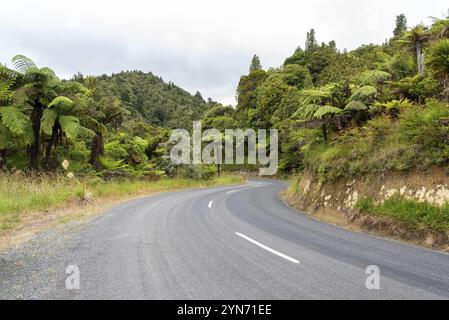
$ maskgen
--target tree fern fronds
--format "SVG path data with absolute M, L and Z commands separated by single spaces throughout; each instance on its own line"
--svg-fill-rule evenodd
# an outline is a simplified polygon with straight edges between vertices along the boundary
M 16 71 L 20 72 L 20 73 L 24 74 L 30 69 L 37 69 L 36 65 L 32 60 L 27 57 L 23 55 L 16 55 L 12 60 L 13 65 Z
M 6 128 L 10 130 L 12 134 L 20 135 L 24 133 L 26 129 L 29 124 L 29 118 L 21 112 L 21 110 L 15 106 L 7 106 L 5 107 L 0 107 L 0 111 L 1 121 Z
M 332 115 L 339 114 L 343 112 L 341 109 L 331 106 L 323 106 L 315 112 L 314 117 L 314 118 L 321 119 L 326 116 L 328 115 Z
M 60 116 L 59 119 L 59 123 L 61 127 L 62 132 L 70 139 L 74 139 L 78 136 L 81 127 L 78 118 L 74 116 Z

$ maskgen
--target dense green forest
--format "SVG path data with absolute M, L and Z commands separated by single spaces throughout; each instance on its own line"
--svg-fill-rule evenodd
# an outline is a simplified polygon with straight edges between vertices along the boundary
M 405 15 L 399 15 L 391 39 L 380 45 L 370 44 L 362 46 L 350 52 L 338 50 L 335 42 L 319 43 L 313 29 L 308 32 L 304 48 L 298 47 L 281 67 L 263 70 L 259 59 L 256 55 L 251 64 L 249 73 L 241 78 L 237 91 L 238 105 L 235 116 L 241 126 L 261 128 L 271 127 L 280 128 L 281 150 L 280 169 L 284 172 L 299 172 L 306 170 L 316 173 L 322 181 L 371 173 L 408 170 L 412 168 L 424 169 L 436 165 L 440 166 L 447 165 L 449 158 L 449 50 L 449 15 L 443 18 L 434 18 L 431 26 L 419 25 L 408 29 Z
M 199 92 L 193 95 L 153 74 L 136 71 L 121 72 L 110 76 L 84 76 L 78 73 L 70 81 L 60 80 L 50 68 L 37 66 L 30 58 L 19 55 L 12 59 L 13 68 L 0 67 L 0 167 L 6 170 L 62 171 L 60 164 L 65 158 L 70 161 L 72 171 L 78 174 L 95 173 L 104 178 L 117 177 L 141 177 L 152 178 L 182 174 L 188 177 L 206 177 L 214 174 L 215 167 L 175 167 L 168 159 L 170 129 L 192 127 L 192 121 L 202 119 L 204 128 L 230 129 L 237 128 L 276 128 L 280 130 L 280 173 L 295 173 L 310 169 L 324 180 L 368 173 L 448 165 L 449 154 L 449 17 L 435 18 L 430 26 L 418 25 L 408 29 L 405 15 L 399 15 L 391 39 L 382 44 L 368 44 L 351 51 L 339 50 L 335 41 L 320 44 L 313 28 L 308 32 L 305 47 L 298 47 L 281 67 L 263 70 L 259 56 L 254 56 L 247 74 L 241 77 L 237 90 L 237 107 L 224 106 L 211 100 L 205 101 Z
M 50 68 L 40 68 L 28 57 L 18 55 L 12 59 L 13 70 L 1 65 L 0 74 L 0 168 L 8 170 L 15 170 L 51 172 L 63 170 L 60 164 L 67 158 L 70 162 L 70 170 L 78 174 L 98 173 L 103 178 L 127 177 L 132 178 L 137 177 L 156 178 L 160 176 L 182 174 L 202 177 L 203 173 L 209 176 L 214 172 L 203 168 L 175 168 L 168 159 L 167 143 L 171 129 L 191 127 L 192 121 L 201 119 L 206 110 L 218 104 L 210 99 L 206 102 L 198 91 L 194 96 L 170 82 L 166 83 L 159 77 L 139 71 L 122 72 L 117 74 L 97 76 L 84 76 L 78 72 L 71 80 L 60 80 Z

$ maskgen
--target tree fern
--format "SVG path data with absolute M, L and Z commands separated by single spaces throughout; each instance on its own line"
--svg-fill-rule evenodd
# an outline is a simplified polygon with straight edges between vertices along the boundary
M 315 112 L 314 117 L 315 118 L 319 119 L 323 119 L 325 116 L 339 114 L 343 112 L 341 109 L 331 106 L 325 106 L 321 107 Z
M 27 57 L 23 55 L 16 55 L 12 60 L 13 65 L 15 69 L 19 72 L 23 74 L 27 73 L 30 69 L 37 69 L 36 65 L 32 60 Z
M 80 131 L 80 125 L 79 120 L 77 117 L 73 116 L 60 116 L 59 119 L 59 123 L 61 127 L 62 132 L 69 138 L 71 139 L 75 139 L 78 135 Z
M 312 104 L 307 104 L 309 105 L 304 105 L 299 107 L 297 111 L 293 114 L 293 118 L 304 122 L 310 121 L 314 119 L 314 115 L 318 110 L 321 106 L 320 105 Z
M 392 77 L 390 73 L 379 70 L 369 70 L 371 71 L 366 71 L 362 76 L 361 83 L 363 86 L 370 85 L 374 85 L 382 83 L 388 80 Z
M 0 120 L 0 149 L 7 149 L 14 145 L 14 142 L 10 132 L 3 124 Z
M 0 104 L 7 103 L 9 103 L 12 99 L 13 94 L 12 93 L 10 89 L 11 84 L 8 80 L 8 82 L 4 81 L 6 82 L 0 82 Z
M 41 121 L 41 128 L 44 133 L 48 135 L 51 135 L 53 128 L 58 116 L 58 114 L 56 110 L 47 108 L 43 111 L 43 115 Z
M 445 39 L 436 43 L 431 49 L 431 53 L 428 60 L 428 64 L 436 76 L 443 79 L 449 76 L 449 39 Z
M 62 113 L 68 113 L 73 110 L 74 105 L 73 101 L 70 99 L 66 97 L 62 96 L 55 98 L 48 106 L 49 109 L 53 109 L 57 111 L 55 112 Z
M 20 109 L 14 106 L 7 106 L 5 107 L 0 107 L 0 111 L 1 121 L 4 126 L 14 134 L 19 135 L 23 134 L 25 131 L 27 126 L 29 126 L 29 118 L 20 111 Z
M 375 98 L 373 97 L 377 94 L 377 90 L 375 87 L 371 86 L 363 86 L 354 92 L 354 94 L 350 97 L 350 101 L 361 101 L 365 102 L 370 99 Z
M 347 111 L 361 111 L 368 110 L 368 108 L 363 102 L 357 101 L 350 101 L 346 106 L 344 110 Z

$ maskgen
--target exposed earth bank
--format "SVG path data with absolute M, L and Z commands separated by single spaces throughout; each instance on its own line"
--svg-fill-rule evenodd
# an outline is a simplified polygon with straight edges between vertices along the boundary
M 283 199 L 292 206 L 320 219 L 354 230 L 359 230 L 375 234 L 412 242 L 427 247 L 449 251 L 449 231 L 444 232 L 422 228 L 413 227 L 402 221 L 388 217 L 361 213 L 357 205 L 360 200 L 366 198 L 372 199 L 375 203 L 380 204 L 393 197 L 400 197 L 404 199 L 438 206 L 442 206 L 449 201 L 449 170 L 436 167 L 424 172 L 418 170 L 405 173 L 392 173 L 377 175 L 371 175 L 355 179 L 342 179 L 332 182 L 321 182 L 314 174 L 307 172 L 293 182 L 289 189 L 281 194 Z

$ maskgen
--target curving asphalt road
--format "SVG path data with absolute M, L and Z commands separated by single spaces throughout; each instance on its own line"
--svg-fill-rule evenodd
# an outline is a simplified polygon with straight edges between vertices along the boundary
M 84 226 L 46 232 L 20 248 L 0 254 L 0 299 L 273 299 L 449 299 L 449 255 L 367 235 L 352 232 L 317 221 L 288 207 L 278 199 L 278 194 L 286 185 L 273 181 L 253 181 L 245 185 L 163 194 L 128 202 L 118 206 Z M 67 265 L 76 265 L 80 271 L 80 290 L 66 290 Z M 376 265 L 380 272 L 380 290 L 369 290 L 366 286 L 366 267 Z

